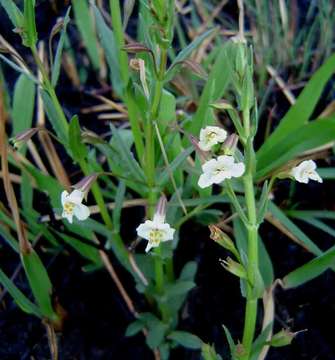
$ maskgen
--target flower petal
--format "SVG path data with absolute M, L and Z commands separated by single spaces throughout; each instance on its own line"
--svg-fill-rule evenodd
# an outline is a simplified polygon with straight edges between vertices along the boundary
M 218 161 L 219 166 L 222 165 L 226 167 L 227 166 L 232 166 L 230 165 L 234 164 L 234 157 L 229 155 L 222 155 L 217 158 L 217 163 Z
M 81 191 L 76 189 L 71 192 L 72 193 L 68 196 L 67 200 L 77 205 L 81 204 L 84 197 L 84 193 Z
M 233 164 L 232 169 L 231 167 L 231 172 L 233 177 L 239 177 L 243 175 L 245 171 L 245 167 L 244 163 L 240 162 L 239 163 Z
M 199 178 L 198 182 L 198 186 L 201 188 L 205 188 L 211 186 L 213 183 L 211 174 L 207 173 L 203 173 Z
M 148 253 L 151 249 L 151 248 L 155 247 L 152 243 L 148 242 L 146 248 L 145 247 L 145 252 Z
M 210 160 L 209 160 L 202 165 L 202 169 L 204 173 L 206 173 L 213 172 L 213 171 L 217 166 L 217 161 L 216 159 L 212 159 Z
M 70 213 L 63 212 L 62 214 L 62 218 L 66 218 L 69 222 L 70 223 L 72 224 L 73 222 L 73 215 L 74 214 Z
M 90 215 L 90 211 L 88 207 L 86 205 L 80 204 L 76 206 L 75 206 L 74 210 L 74 214 L 77 218 L 77 219 L 82 221 L 87 219 Z
M 313 171 L 313 172 L 309 174 L 309 177 L 310 179 L 318 182 L 321 183 L 323 182 L 323 180 L 320 176 L 316 171 Z
M 61 194 L 61 202 L 63 207 L 64 205 L 68 200 L 67 199 L 69 194 L 65 189 Z
M 155 229 L 154 223 L 150 220 L 146 220 L 146 221 L 138 226 L 136 230 L 138 236 L 143 238 L 149 240 L 149 236 L 150 232 L 154 227 Z

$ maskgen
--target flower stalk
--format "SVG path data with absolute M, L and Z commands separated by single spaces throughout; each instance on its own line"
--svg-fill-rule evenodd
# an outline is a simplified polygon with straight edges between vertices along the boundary
M 245 145 L 246 171 L 243 179 L 245 199 L 248 220 L 245 224 L 248 236 L 248 251 L 247 276 L 248 280 L 247 285 L 247 296 L 245 314 L 245 321 L 243 335 L 243 340 L 244 354 L 243 359 L 249 359 L 254 336 L 256 323 L 258 304 L 257 294 L 255 294 L 255 286 L 258 269 L 258 228 L 256 206 L 253 175 L 255 166 L 253 142 L 253 138 L 250 127 L 250 112 L 249 108 L 243 109 L 243 118 L 244 128 L 247 140 Z

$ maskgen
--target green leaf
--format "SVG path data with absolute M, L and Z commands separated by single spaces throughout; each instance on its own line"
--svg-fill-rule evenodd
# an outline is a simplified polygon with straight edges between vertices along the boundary
M 316 71 L 298 98 L 296 102 L 290 109 L 281 121 L 279 125 L 276 129 L 262 146 L 257 153 L 257 157 L 261 163 L 263 162 L 265 157 L 275 148 L 278 146 L 279 142 L 284 141 L 287 136 L 291 134 L 297 135 L 298 134 L 297 130 L 307 123 L 312 114 L 319 99 L 326 84 L 334 72 L 335 70 L 335 53 Z
M 121 81 L 120 68 L 119 62 L 117 54 L 117 48 L 115 40 L 114 33 L 106 24 L 104 19 L 101 14 L 98 8 L 94 4 L 93 6 L 96 23 L 97 31 L 102 47 L 105 53 L 105 55 L 109 69 L 113 87 L 117 95 L 121 96 L 123 86 Z
M 86 158 L 87 154 L 87 149 L 83 142 L 81 137 L 81 133 L 78 116 L 74 115 L 70 121 L 68 137 L 69 141 L 69 146 L 74 160 L 78 162 L 83 159 Z
M 127 330 L 126 328 L 125 336 L 130 337 L 135 335 L 141 331 L 144 327 L 145 325 L 142 321 L 138 320 L 135 321 L 128 325 Z
M 44 316 L 51 320 L 55 321 L 58 319 L 58 315 L 54 311 L 53 309 L 51 296 L 52 292 L 52 285 L 49 278 L 47 271 L 35 250 L 31 249 L 29 253 L 25 254 L 21 254 L 22 263 L 31 288 L 32 292 L 42 314 Z
M 214 346 L 211 346 L 208 344 L 203 343 L 202 348 L 202 350 L 201 354 L 204 360 L 222 360 L 222 357 L 215 352 Z
M 124 181 L 120 181 L 119 184 L 116 194 L 115 199 L 115 207 L 113 211 L 113 228 L 114 232 L 119 233 L 120 231 L 121 212 L 125 195 L 126 188 L 125 183 Z
M 270 257 L 260 236 L 259 237 L 259 270 L 263 280 L 264 284 L 266 287 L 270 287 L 272 284 L 274 280 L 274 272 L 272 262 Z
M 172 331 L 167 337 L 169 339 L 174 341 L 186 348 L 193 349 L 200 349 L 202 346 L 202 341 L 199 337 L 188 332 L 182 331 Z
M 315 258 L 309 262 L 295 270 L 290 273 L 283 278 L 283 285 L 285 289 L 293 288 L 301 285 L 315 278 L 321 274 L 328 269 L 335 265 L 335 246 L 334 246 L 328 250 L 321 255 Z
M 13 0 L 0 0 L 1 5 L 5 10 L 13 25 L 17 28 L 21 28 L 23 24 L 24 18 L 22 13 Z
M 33 0 L 24 0 L 24 29 L 23 44 L 28 47 L 33 47 L 36 45 L 37 39 L 37 35 L 35 19 L 35 1 Z
M 273 322 L 270 322 L 265 328 L 255 340 L 252 345 L 251 355 L 251 359 L 249 360 L 257 360 L 264 346 L 266 345 L 267 339 L 273 327 Z
M 23 74 L 21 74 L 15 84 L 13 99 L 12 111 L 13 127 L 13 136 L 23 131 L 32 127 L 33 114 L 34 110 L 35 100 L 35 85 L 30 78 Z
M 166 285 L 165 294 L 168 298 L 172 298 L 176 296 L 185 294 L 186 293 L 193 288 L 194 288 L 195 284 L 193 281 L 185 281 L 179 280 L 175 283 Z
M 227 57 L 228 45 L 223 45 L 218 53 L 214 64 L 212 68 L 205 86 L 202 92 L 196 114 L 193 116 L 192 121 L 190 125 L 190 130 L 192 134 L 198 136 L 201 128 L 214 122 L 213 110 L 209 105 L 222 97 L 230 80 L 231 73 L 227 70 L 230 59 Z
M 101 265 L 102 263 L 98 250 L 98 249 L 93 246 L 91 246 L 73 237 L 63 233 L 57 232 L 57 233 L 64 241 L 65 242 L 77 251 L 80 255 L 98 265 Z
M 93 25 L 91 14 L 89 10 L 88 3 L 86 0 L 77 0 L 72 2 L 73 9 L 74 11 L 75 21 L 80 33 L 84 43 L 93 66 L 97 70 L 100 66 L 100 62 L 99 53 L 97 45 L 97 40 Z
M 64 124 L 62 124 L 54 105 L 49 94 L 44 90 L 40 90 L 41 95 L 46 113 L 57 135 L 57 136 L 64 146 L 67 146 L 68 142 L 68 123 Z
M 146 338 L 146 342 L 148 346 L 152 349 L 154 349 L 158 347 L 163 342 L 167 328 L 167 325 L 159 321 L 158 321 L 149 328 L 147 337 Z
M 194 281 L 198 265 L 197 264 L 195 261 L 188 261 L 184 266 L 179 277 L 179 280 L 184 280 L 189 281 L 187 280 Z
M 313 149 L 328 143 L 334 140 L 335 126 L 335 116 L 328 118 L 318 119 L 300 127 L 298 130 L 286 134 L 285 138 L 279 140 L 274 147 L 269 150 L 264 154 L 257 152 L 257 170 L 256 177 L 259 178 L 263 177 L 273 170 L 285 164 L 290 160 L 301 154 L 305 151 Z
M 0 235 L 3 240 L 8 243 L 9 246 L 17 253 L 19 253 L 19 247 L 17 239 L 15 239 L 13 235 L 9 232 L 7 226 L 2 226 L 4 225 L 0 224 Z
M 182 61 L 188 58 L 191 54 L 207 37 L 213 33 L 216 29 L 210 29 L 195 39 L 186 47 L 179 53 L 172 63 L 166 74 L 165 79 L 166 82 L 171 80 L 175 74 L 177 70 L 175 66 Z
M 169 177 L 169 171 L 173 173 L 180 167 L 190 154 L 194 151 L 194 147 L 189 147 L 180 153 L 169 165 L 169 169 L 165 169 L 162 173 L 161 171 L 159 177 L 158 175 L 157 183 L 159 187 L 164 187 L 170 178 Z
M 8 278 L 4 272 L 0 269 L 0 282 L 5 289 L 7 290 L 14 300 L 19 307 L 25 312 L 36 316 L 40 318 L 43 316 L 37 306 L 28 299 L 15 285 L 10 278 Z
M 301 242 L 302 246 L 306 248 L 312 253 L 316 255 L 320 255 L 323 253 L 322 252 L 318 246 L 303 232 L 282 212 L 280 208 L 275 205 L 272 201 L 269 201 L 269 210 L 276 220 L 278 221 L 286 228 Z
M 120 158 L 123 160 L 124 164 L 127 168 L 130 173 L 134 178 L 134 179 L 139 181 L 146 182 L 144 173 L 142 169 L 138 163 L 135 159 L 133 154 L 130 149 L 128 149 L 126 144 L 124 140 L 121 136 L 119 130 L 116 129 L 113 124 L 111 124 L 111 128 L 113 133 L 113 139 L 118 149 Z
M 60 72 L 61 64 L 61 59 L 64 45 L 66 36 L 66 32 L 67 26 L 70 20 L 69 14 L 70 14 L 71 7 L 69 7 L 65 15 L 61 32 L 57 47 L 53 65 L 52 69 L 51 80 L 53 87 L 56 87 L 58 80 Z
M 257 212 L 257 221 L 259 224 L 263 222 L 265 214 L 266 214 L 268 203 L 268 198 L 269 194 L 268 187 L 268 181 L 265 181 L 263 185 L 262 191 L 257 207 L 258 211 Z
M 25 75 L 31 79 L 34 83 L 39 84 L 39 82 L 34 76 L 27 72 L 28 71 L 20 67 L 15 63 L 8 59 L 4 56 L 1 53 L 0 55 L 0 59 L 1 59 L 8 65 L 13 69 L 18 72 Z
M 234 356 L 236 347 L 234 341 L 228 328 L 224 325 L 222 325 L 228 342 L 230 351 L 232 357 Z

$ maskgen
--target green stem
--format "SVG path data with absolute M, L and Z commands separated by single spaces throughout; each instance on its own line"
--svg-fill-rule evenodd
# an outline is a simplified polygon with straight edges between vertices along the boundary
M 248 233 L 248 257 L 247 272 L 248 276 L 247 291 L 247 298 L 245 314 L 245 320 L 243 336 L 243 345 L 245 354 L 243 358 L 246 360 L 250 358 L 251 349 L 254 337 L 256 324 L 258 300 L 254 290 L 258 265 L 258 230 L 256 206 L 253 177 L 254 167 L 254 151 L 252 143 L 252 139 L 250 133 L 250 116 L 248 109 L 243 112 L 244 127 L 248 138 L 245 149 L 246 159 L 247 164 L 246 172 L 243 178 L 248 221 L 245 225 Z

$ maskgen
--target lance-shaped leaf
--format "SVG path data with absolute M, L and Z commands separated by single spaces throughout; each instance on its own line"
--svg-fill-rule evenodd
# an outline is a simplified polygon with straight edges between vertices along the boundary
M 35 1 L 33 0 L 24 0 L 24 19 L 23 40 L 23 44 L 28 47 L 33 47 L 36 45 L 37 39 L 37 33 L 35 19 Z
M 290 273 L 283 278 L 283 285 L 285 289 L 293 288 L 303 284 L 313 279 L 321 274 L 328 269 L 334 266 L 335 262 L 335 246 L 334 246 L 328 250 L 321 255 L 295 270 Z
M 55 322 L 59 319 L 53 308 L 51 294 L 52 296 L 52 285 L 48 275 L 47 271 L 38 255 L 33 248 L 29 252 L 21 254 L 22 263 L 31 288 L 32 292 L 42 314 L 42 315 L 50 320 Z
M 11 279 L 7 277 L 5 273 L 0 269 L 0 282 L 2 285 L 8 292 L 12 297 L 18 306 L 26 313 L 34 315 L 38 317 L 42 317 L 41 311 L 40 311 L 38 307 L 27 298 L 15 285 Z

